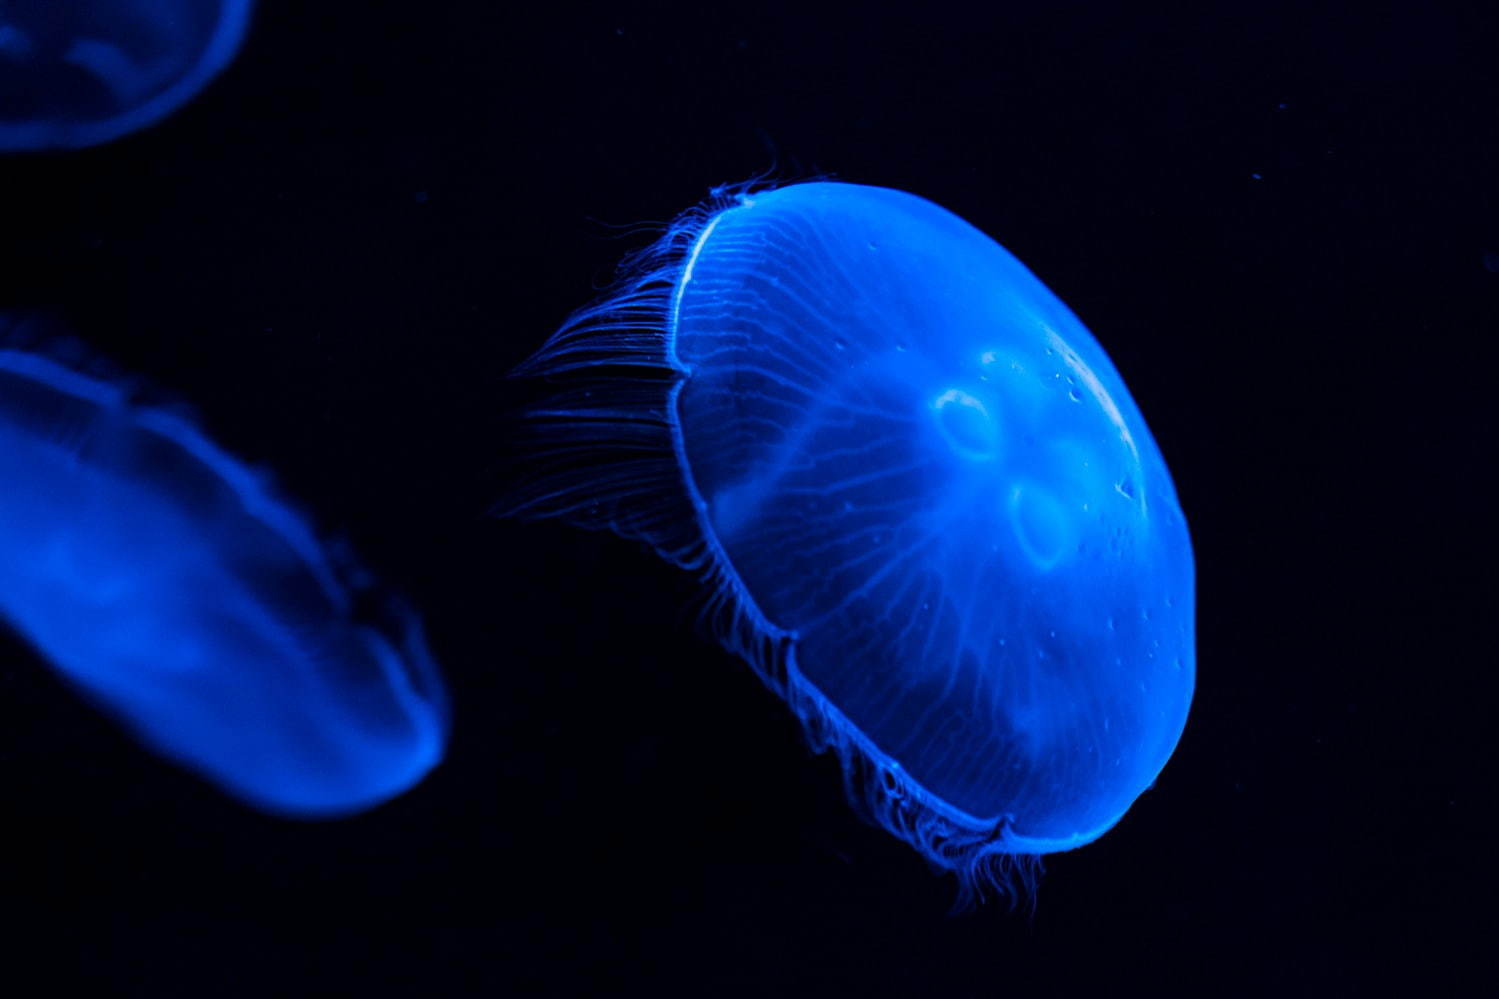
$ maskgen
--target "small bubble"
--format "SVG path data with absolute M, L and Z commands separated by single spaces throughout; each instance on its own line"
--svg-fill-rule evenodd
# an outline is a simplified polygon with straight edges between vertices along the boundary
M 846 343 L 842 338 L 838 338 L 833 341 L 833 345 L 836 350 L 843 351 L 848 347 Z
M 1082 397 L 1076 388 L 1069 390 L 1068 397 L 1072 402 L 1082 402 Z

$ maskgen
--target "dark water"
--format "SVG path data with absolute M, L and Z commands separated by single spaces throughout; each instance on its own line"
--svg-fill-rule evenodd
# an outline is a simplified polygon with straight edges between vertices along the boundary
M 1094 4 L 836 17 L 791 6 L 664 15 L 615 6 L 580 8 L 266 2 L 236 63 L 198 100 L 159 127 L 94 151 L 0 160 L 0 307 L 49 307 L 98 352 L 192 402 L 223 446 L 265 466 L 421 608 L 456 707 L 449 759 L 415 792 L 357 819 L 309 826 L 255 816 L 139 749 L 11 640 L 0 673 L 0 761 L 7 789 L 2 898 L 104 994 L 171 995 L 243 988 L 426 995 L 1012 995 L 1106 989 L 1195 994 L 1381 994 L 1399 982 L 1449 990 L 1471 985 L 1490 869 L 1489 646 L 1478 634 L 1493 583 L 1482 549 L 1492 453 L 1490 386 L 1499 303 L 1499 138 L 1492 34 L 1481 20 L 1444 9 L 1345 20 L 1307 10 L 1231 6 L 1164 20 Z M 1198 557 L 1198 692 L 1183 743 L 1153 789 L 1106 838 L 1048 863 L 1032 915 L 992 907 L 951 919 L 952 885 L 845 807 L 833 761 L 808 756 L 791 718 L 744 666 L 692 632 L 692 581 L 619 540 L 486 517 L 504 487 L 505 374 L 607 278 L 615 260 L 710 187 L 768 171 L 785 180 L 822 175 L 920 192 L 993 234 L 1036 271 L 1105 343 L 1166 454 Z

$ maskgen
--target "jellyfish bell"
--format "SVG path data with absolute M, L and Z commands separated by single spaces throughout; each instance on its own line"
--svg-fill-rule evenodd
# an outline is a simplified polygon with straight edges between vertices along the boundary
M 100 144 L 155 123 L 193 98 L 234 58 L 248 26 L 254 0 L 8 0 L 0 5 L 0 151 L 76 148 Z
M 502 513 L 559 517 L 646 540 L 668 559 L 705 576 L 721 641 L 744 657 L 802 720 L 815 746 L 837 753 L 856 806 L 971 887 L 1017 871 L 1004 861 L 1075 848 L 1105 833 L 1156 778 L 1182 734 L 1194 684 L 1193 563 L 1188 532 L 1164 460 L 1114 366 L 1078 319 L 1012 255 L 967 222 L 920 197 L 888 189 L 820 181 L 722 197 L 679 220 L 604 301 L 577 314 L 517 371 L 546 386 L 518 432 L 529 464 Z
M 257 808 L 287 816 L 324 817 L 361 810 L 400 793 L 419 781 L 443 756 L 448 718 L 445 690 L 416 616 L 401 599 L 383 590 L 342 545 L 324 541 L 262 475 L 207 440 L 182 408 L 143 401 L 139 384 L 83 361 L 81 352 L 21 347 L 0 343 L 0 545 L 0 622 L 8 623 L 72 684 L 121 721 L 141 742 Z

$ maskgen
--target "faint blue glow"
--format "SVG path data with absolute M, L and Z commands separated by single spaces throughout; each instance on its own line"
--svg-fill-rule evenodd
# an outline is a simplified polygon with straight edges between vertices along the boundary
M 100 144 L 153 124 L 193 98 L 233 59 L 245 34 L 253 5 L 252 0 L 5 0 L 0 3 L 0 151 L 74 148 Z
M 136 403 L 127 379 L 98 377 L 34 352 L 0 347 L 0 571 L 0 614 L 72 683 L 122 722 L 145 744 L 255 806 L 277 813 L 312 816 L 350 812 L 396 795 L 418 781 L 442 756 L 447 730 L 446 695 L 416 617 L 402 602 L 382 592 L 357 564 L 314 534 L 303 517 L 268 488 L 267 478 L 216 447 L 182 413 Z

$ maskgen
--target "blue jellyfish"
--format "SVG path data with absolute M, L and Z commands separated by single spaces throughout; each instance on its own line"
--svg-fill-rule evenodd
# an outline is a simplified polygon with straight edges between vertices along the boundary
M 1076 848 L 1104 834 L 1157 777 L 1182 733 L 1194 685 L 1194 568 L 1188 532 L 1164 459 L 1112 363 L 1078 319 L 1010 253 L 961 218 L 908 192 L 818 181 L 724 194 L 675 222 L 656 245 L 629 263 L 619 287 L 604 301 L 573 316 L 519 371 L 540 393 L 517 429 L 522 478 L 499 512 L 520 517 L 554 516 L 646 541 L 668 560 L 702 574 L 715 633 L 791 705 L 816 749 L 836 752 L 856 806 L 972 889 L 1030 876 L 1037 855 Z
M 0 348 L 0 614 L 68 679 L 148 745 L 250 804 L 279 815 L 314 817 L 352 812 L 396 795 L 417 782 L 442 757 L 447 729 L 446 694 L 416 618 L 402 602 L 382 592 L 340 547 L 321 543 L 303 518 L 274 495 L 263 477 L 211 444 L 182 413 L 142 402 L 126 380 L 94 374 L 38 350 Z
M 253 0 L 0 0 L 0 151 L 83 147 L 106 142 L 156 122 L 187 102 L 230 62 L 241 44 L 250 16 Z

